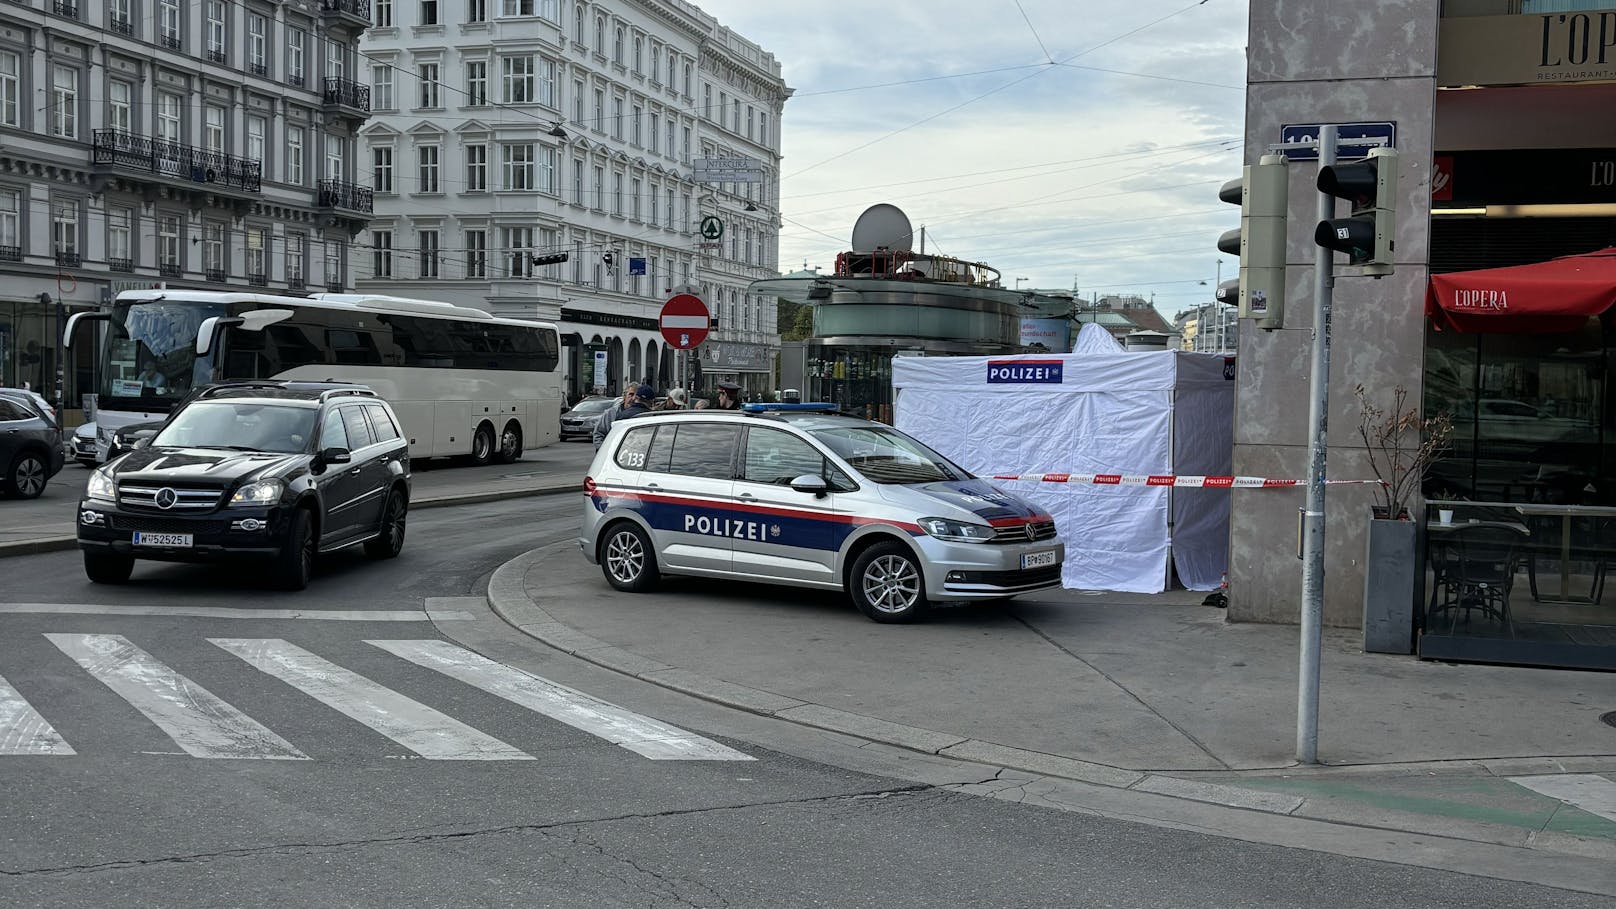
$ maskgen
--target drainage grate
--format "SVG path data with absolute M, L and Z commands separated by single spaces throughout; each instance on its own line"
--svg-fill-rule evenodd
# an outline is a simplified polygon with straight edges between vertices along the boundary
M 1616 727 L 1616 711 L 1612 711 L 1604 714 L 1599 718 L 1602 722 L 1613 727 Z

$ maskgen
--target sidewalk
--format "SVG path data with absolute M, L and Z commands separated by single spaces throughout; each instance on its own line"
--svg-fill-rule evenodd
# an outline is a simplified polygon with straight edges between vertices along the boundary
M 419 461 L 412 464 L 413 508 L 424 508 L 579 490 L 593 455 L 592 445 L 578 442 L 561 442 L 526 453 L 516 464 L 463 467 L 447 461 Z M 41 497 L 31 500 L 0 499 L 0 557 L 75 548 L 75 511 L 91 472 L 71 461 L 50 481 Z
M 1409 657 L 1364 654 L 1356 631 L 1325 631 L 1318 768 L 1294 764 L 1298 645 L 1294 626 L 1227 624 L 1221 611 L 1200 605 L 1203 595 L 1180 591 L 1153 597 L 1073 591 L 1033 595 L 1006 607 L 970 606 L 939 610 L 925 623 L 893 627 L 869 622 L 836 594 L 686 579 L 667 579 L 653 594 L 619 595 L 568 543 L 531 552 L 499 569 L 490 584 L 489 602 L 510 624 L 550 645 L 606 667 L 730 706 L 919 751 L 1052 776 L 1293 816 L 1609 858 L 1616 863 L 1616 801 L 1600 801 L 1616 790 L 1616 728 L 1600 720 L 1616 707 L 1616 674 L 1428 663 Z M 1567 784 L 1518 779 L 1563 775 L 1596 796 L 1578 803 L 1545 794 Z

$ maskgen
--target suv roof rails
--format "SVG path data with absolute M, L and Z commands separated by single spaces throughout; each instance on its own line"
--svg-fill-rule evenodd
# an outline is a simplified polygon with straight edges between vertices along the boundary
M 330 389 L 321 392 L 318 399 L 323 402 L 335 397 L 346 396 L 359 396 L 378 397 L 371 388 L 360 386 Z
M 318 400 L 324 401 L 329 397 L 339 395 L 357 395 L 376 396 L 375 392 L 367 386 L 354 383 L 341 383 L 325 381 L 295 380 L 241 380 L 220 383 L 208 386 L 201 390 L 197 397 L 206 398 L 222 392 L 252 389 L 312 392 L 319 391 Z

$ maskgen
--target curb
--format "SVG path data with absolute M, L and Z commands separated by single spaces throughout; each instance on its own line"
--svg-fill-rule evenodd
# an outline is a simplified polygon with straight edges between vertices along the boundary
M 581 483 L 569 481 L 565 483 L 554 483 L 518 489 L 436 496 L 417 499 L 411 503 L 412 510 L 457 506 L 510 499 L 570 493 L 581 491 Z M 0 544 L 0 558 L 71 550 L 77 548 L 77 536 L 65 535 Z
M 500 619 L 539 643 L 614 672 L 733 709 L 925 754 L 1108 788 L 1329 824 L 1334 821 L 1298 813 L 1308 801 L 1299 795 L 1256 790 L 1208 778 L 1219 772 L 1134 770 L 903 725 L 709 677 L 635 654 L 583 633 L 555 619 L 528 596 L 524 579 L 531 566 L 542 558 L 577 545 L 567 541 L 533 549 L 499 566 L 490 577 L 486 593 L 488 605 Z M 1515 846 L 1548 853 L 1616 859 L 1616 843 L 1570 835 L 1537 835 Z M 1521 758 L 1442 763 L 1475 763 L 1494 771 L 1507 767 L 1540 769 L 1543 761 L 1563 768 L 1564 760 Z M 1347 770 L 1354 774 L 1373 769 L 1359 764 L 1338 768 L 1274 768 L 1264 772 Z M 1444 833 L 1390 825 L 1378 829 L 1409 834 L 1452 837 Z M 1611 766 L 1609 758 L 1595 757 L 1585 763 L 1600 768 Z M 1458 838 L 1466 842 L 1487 842 L 1491 840 Z M 1431 771 L 1431 764 L 1415 765 Z
M 1130 789 L 1164 778 L 1150 773 L 1033 751 L 891 722 L 713 678 L 651 660 L 582 633 L 556 620 L 528 597 L 523 579 L 532 564 L 553 550 L 571 548 L 574 543 L 560 543 L 532 550 L 507 562 L 494 571 L 487 588 L 488 601 L 495 614 L 518 631 L 554 649 L 618 673 L 734 709 L 912 751 L 1120 789 Z M 1251 791 L 1208 782 L 1200 800 L 1250 808 Z

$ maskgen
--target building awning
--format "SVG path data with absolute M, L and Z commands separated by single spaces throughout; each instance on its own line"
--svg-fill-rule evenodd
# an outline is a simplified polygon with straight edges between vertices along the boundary
M 1497 333 L 1555 333 L 1581 330 L 1590 316 L 1599 316 L 1616 305 L 1616 246 L 1600 251 L 1519 266 L 1432 275 L 1426 301 L 1426 315 L 1439 330 Z

